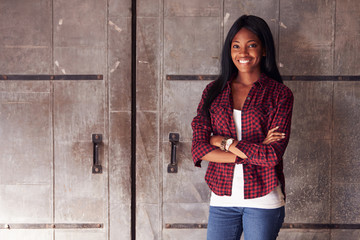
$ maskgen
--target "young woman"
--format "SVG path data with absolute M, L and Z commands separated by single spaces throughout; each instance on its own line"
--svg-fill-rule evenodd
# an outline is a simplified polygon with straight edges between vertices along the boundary
M 239 240 L 243 232 L 246 240 L 272 240 L 276 238 L 284 220 L 285 186 L 282 157 L 289 140 L 293 100 L 292 92 L 282 82 L 275 60 L 275 48 L 271 32 L 265 21 L 259 17 L 243 15 L 235 22 L 229 31 L 223 47 L 221 65 L 221 73 L 218 79 L 208 85 L 205 89 L 198 107 L 197 114 L 192 123 L 193 132 L 192 153 L 195 166 L 200 166 L 202 160 L 209 161 L 205 179 L 212 192 L 211 196 L 207 236 L 207 240 Z

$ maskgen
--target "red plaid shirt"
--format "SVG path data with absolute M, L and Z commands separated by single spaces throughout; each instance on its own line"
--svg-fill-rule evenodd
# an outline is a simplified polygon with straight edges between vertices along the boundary
M 244 193 L 245 199 L 255 198 L 263 196 L 269 193 L 277 186 L 280 181 L 284 195 L 285 181 L 283 171 L 283 155 L 289 140 L 293 101 L 293 96 L 291 90 L 284 85 L 269 78 L 262 73 L 261 76 L 251 89 L 244 103 L 242 111 L 242 140 L 238 143 L 236 147 L 246 154 L 247 159 L 236 158 L 236 164 L 243 164 L 244 178 Z M 233 117 L 233 103 L 231 93 L 230 80 L 223 91 L 215 98 L 210 107 L 210 118 L 201 110 L 204 103 L 204 99 L 212 82 L 207 86 L 204 91 L 198 108 L 196 117 L 192 120 L 193 137 L 192 144 L 192 154 L 195 166 L 201 167 L 201 158 L 208 153 L 218 148 L 209 144 L 209 141 L 212 134 L 237 139 L 236 129 Z M 210 189 L 217 195 L 231 195 L 232 183 L 235 163 L 219 163 L 209 162 L 208 168 L 206 174 L 205 179 Z M 268 131 L 277 126 L 279 126 L 278 132 L 284 132 L 286 135 L 285 139 L 266 145 L 261 143 L 267 135 Z

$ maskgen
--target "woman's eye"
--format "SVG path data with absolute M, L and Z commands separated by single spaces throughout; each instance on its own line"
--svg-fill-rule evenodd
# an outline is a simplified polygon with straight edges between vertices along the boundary
M 239 48 L 239 46 L 237 45 L 233 45 L 233 48 Z
M 254 43 L 252 44 L 251 45 L 250 43 L 249 48 L 254 48 L 258 46 Z

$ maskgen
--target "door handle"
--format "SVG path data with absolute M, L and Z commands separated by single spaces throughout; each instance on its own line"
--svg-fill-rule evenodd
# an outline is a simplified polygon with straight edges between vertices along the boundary
M 179 133 L 170 133 L 169 136 L 169 140 L 171 143 L 171 158 L 170 162 L 168 166 L 168 173 L 177 173 L 177 167 L 176 152 L 176 148 L 177 144 L 179 141 Z
M 102 167 L 99 160 L 99 146 L 102 142 L 102 134 L 92 134 L 93 150 L 93 162 L 92 173 L 94 174 L 98 174 L 102 173 Z

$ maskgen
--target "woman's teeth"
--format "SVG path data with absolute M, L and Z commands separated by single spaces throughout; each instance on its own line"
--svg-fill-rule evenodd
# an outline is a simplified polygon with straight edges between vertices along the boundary
M 243 64 L 246 63 L 250 62 L 250 60 L 239 60 L 239 62 Z

